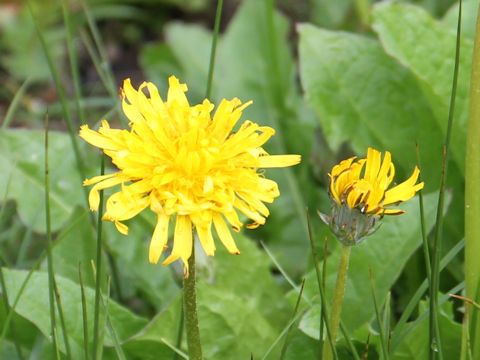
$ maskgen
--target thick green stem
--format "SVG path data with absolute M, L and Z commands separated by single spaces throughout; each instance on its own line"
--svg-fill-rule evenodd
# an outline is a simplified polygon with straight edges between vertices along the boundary
M 465 237 L 466 241 L 465 250 L 465 261 L 466 293 L 467 297 L 477 302 L 480 301 L 479 293 L 480 271 L 480 264 L 478 261 L 478 255 L 480 252 L 480 223 L 478 220 L 480 216 L 480 197 L 478 194 L 480 187 L 480 143 L 478 140 L 480 136 L 480 7 L 479 9 L 474 46 L 470 90 L 470 99 L 469 118 L 467 126 L 466 152 L 465 187 Z M 471 311 L 471 342 L 473 345 L 473 358 L 479 358 L 480 354 L 480 323 L 478 320 L 479 311 Z
M 199 328 L 198 323 L 196 293 L 195 257 L 195 249 L 192 245 L 192 253 L 188 261 L 189 269 L 189 276 L 183 280 L 183 288 L 184 292 L 183 297 L 183 302 L 186 330 L 188 350 L 190 360 L 202 360 L 202 353 Z
M 349 258 L 352 246 L 342 245 L 340 260 L 337 275 L 336 283 L 334 292 L 329 320 L 329 325 L 331 333 L 331 337 L 333 344 L 335 343 L 340 323 L 341 312 L 344 295 L 349 263 Z M 328 360 L 333 359 L 333 354 L 330 346 L 325 346 L 323 350 L 323 360 Z

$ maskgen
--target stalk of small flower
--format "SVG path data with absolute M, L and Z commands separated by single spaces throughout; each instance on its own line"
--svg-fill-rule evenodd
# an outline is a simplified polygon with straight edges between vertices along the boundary
M 335 342 L 340 322 L 342 305 L 345 291 L 351 247 L 359 243 L 378 229 L 379 222 L 384 215 L 399 215 L 405 212 L 399 209 L 393 209 L 389 207 L 409 199 L 425 186 L 423 182 L 416 184 L 420 170 L 416 167 L 410 178 L 398 185 L 388 189 L 393 180 L 395 170 L 390 154 L 387 150 L 382 162 L 380 152 L 369 147 L 367 154 L 367 158 L 358 160 L 354 157 L 344 160 L 334 167 L 329 175 L 330 179 L 329 192 L 332 200 L 330 215 L 318 213 L 321 218 L 331 229 L 342 244 L 341 254 L 329 320 L 332 341 Z M 333 358 L 332 348 L 326 345 L 323 349 L 323 360 L 329 360 Z

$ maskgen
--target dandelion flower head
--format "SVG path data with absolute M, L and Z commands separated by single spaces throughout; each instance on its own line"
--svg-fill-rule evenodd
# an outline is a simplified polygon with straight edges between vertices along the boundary
M 384 215 L 399 215 L 405 212 L 400 209 L 390 208 L 401 202 L 409 200 L 424 186 L 423 182 L 417 183 L 420 171 L 417 166 L 410 177 L 405 181 L 393 187 L 389 188 L 394 178 L 395 171 L 390 152 L 386 151 L 382 162 L 380 152 L 369 147 L 366 158 L 357 160 L 353 157 L 342 161 L 334 167 L 329 175 L 330 181 L 329 190 L 332 201 L 332 211 L 329 217 L 322 216 L 323 220 L 328 223 L 334 232 L 343 243 L 351 245 L 358 243 L 378 228 L 374 224 Z
M 239 217 L 239 212 L 253 221 L 245 226 L 251 229 L 263 224 L 270 213 L 264 203 L 272 203 L 279 194 L 277 183 L 264 177 L 258 168 L 285 167 L 300 163 L 300 155 L 269 155 L 261 146 L 275 133 L 272 128 L 245 121 L 233 132 L 244 110 L 251 102 L 243 103 L 238 99 L 222 100 L 212 116 L 214 105 L 207 99 L 195 106 L 190 106 L 185 94 L 188 87 L 173 76 L 169 78 L 169 88 L 166 101 L 162 100 L 155 85 L 149 82 L 143 83 L 137 90 L 132 87 L 130 80 L 126 79 L 120 92 L 123 110 L 129 121 L 130 130 L 112 129 L 105 119 L 97 132 L 84 125 L 80 128 L 80 136 L 90 144 L 102 149 L 118 169 L 115 173 L 91 178 L 84 181 L 84 185 L 94 185 L 90 191 L 89 202 L 92 210 L 98 210 L 100 190 L 120 185 L 120 190 L 108 197 L 103 219 L 114 222 L 119 232 L 127 235 L 128 227 L 122 222 L 131 219 L 147 207 L 156 214 L 157 219 L 149 247 L 149 261 L 156 264 L 167 247 L 170 222 L 174 224 L 173 248 L 163 264 L 167 265 L 178 259 L 182 259 L 184 266 L 184 276 L 188 276 L 188 260 L 191 255 L 193 243 L 192 229 L 194 228 L 207 255 L 214 255 L 215 247 L 212 232 L 212 224 L 220 240 L 230 253 L 240 254 L 229 228 L 239 232 L 243 224 Z

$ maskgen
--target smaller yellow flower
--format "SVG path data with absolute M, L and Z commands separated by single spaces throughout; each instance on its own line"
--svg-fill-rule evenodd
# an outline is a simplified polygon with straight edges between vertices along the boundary
M 376 222 L 384 215 L 399 215 L 405 212 L 399 209 L 391 209 L 390 206 L 407 200 L 413 197 L 417 191 L 421 190 L 424 186 L 423 182 L 416 184 L 420 172 L 417 166 L 408 180 L 398 185 L 388 189 L 393 180 L 395 172 L 394 166 L 391 160 L 391 154 L 387 151 L 382 162 L 380 152 L 368 147 L 367 158 L 355 161 L 356 156 L 342 161 L 334 167 L 329 175 L 330 179 L 329 191 L 332 198 L 332 207 L 330 216 L 320 215 L 323 221 L 327 223 L 343 244 L 348 245 L 353 245 L 358 243 L 377 229 Z

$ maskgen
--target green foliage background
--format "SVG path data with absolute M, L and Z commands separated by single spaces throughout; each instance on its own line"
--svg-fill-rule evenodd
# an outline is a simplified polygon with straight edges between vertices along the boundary
M 199 255 L 199 319 L 205 359 L 278 359 L 284 339 L 282 335 L 291 318 L 302 278 L 306 279 L 305 290 L 285 359 L 319 359 L 319 297 L 309 240 L 305 209 L 310 209 L 318 252 L 327 260 L 326 288 L 329 298 L 335 281 L 339 244 L 315 215 L 315 209 L 328 213 L 327 174 L 334 163 L 353 154 L 364 156 L 368 146 L 392 153 L 398 183 L 410 175 L 416 163 L 416 143 L 420 154 L 424 192 L 426 227 L 429 232 L 434 224 L 454 62 L 457 4 L 451 1 L 381 2 L 370 4 L 359 1 L 278 1 L 273 8 L 268 0 L 227 1 L 217 52 L 212 95 L 213 102 L 234 97 L 255 102 L 245 110 L 243 118 L 277 129 L 266 149 L 272 154 L 302 154 L 302 164 L 293 168 L 268 171 L 267 176 L 277 180 L 282 195 L 270 207 L 271 213 L 266 225 L 256 230 L 247 230 L 235 236 L 242 256 L 232 256 L 220 246 L 214 258 Z M 48 111 L 54 130 L 50 132 L 49 158 L 51 183 L 50 200 L 54 238 L 54 267 L 73 359 L 84 359 L 81 295 L 78 271 L 80 266 L 85 285 L 88 321 L 92 327 L 94 293 L 95 225 L 86 202 L 86 195 L 54 82 L 29 10 L 22 2 L 11 2 L 11 7 L 0 5 L 1 128 L 0 133 L 0 250 L 5 282 L 1 295 L 13 311 L 14 333 L 7 324 L 7 310 L 0 306 L 0 358 L 18 359 L 13 342 L 18 341 L 25 358 L 52 358 L 46 266 L 43 253 L 45 236 L 44 155 L 44 117 Z M 87 123 L 94 128 L 103 117 L 120 127 L 126 123 L 114 92 L 128 76 L 138 85 L 145 80 L 154 82 L 165 95 L 168 76 L 174 74 L 188 85 L 191 105 L 203 100 L 207 80 L 215 2 L 204 0 L 125 1 L 88 1 L 88 9 L 104 42 L 89 49 L 95 34 L 83 10 L 83 1 L 69 0 L 68 4 L 83 95 L 81 104 Z M 396 325 L 425 276 L 418 202 L 414 199 L 403 205 L 406 215 L 383 220 L 380 230 L 352 250 L 342 321 L 360 354 L 369 340 L 369 359 L 380 358 L 380 345 L 368 273 L 371 269 L 378 303 L 389 303 L 382 311 L 391 330 L 391 359 L 427 359 L 429 350 L 427 296 L 421 293 L 405 326 Z M 111 223 L 104 224 L 107 275 L 112 279 L 103 310 L 112 326 L 104 329 L 103 359 L 118 359 L 113 330 L 127 359 L 174 359 L 174 347 L 186 351 L 184 340 L 177 344 L 182 314 L 178 267 L 148 264 L 148 244 L 155 222 L 147 213 L 131 221 L 128 238 L 119 234 Z M 463 261 L 462 256 L 465 148 L 469 82 L 477 1 L 464 1 L 459 81 L 448 178 L 448 208 L 445 215 L 444 254 L 457 245 L 442 274 L 441 293 L 463 289 Z M 32 1 L 32 11 L 41 28 L 54 64 L 68 95 L 67 111 L 76 114 L 60 0 Z M 440 323 L 445 359 L 457 359 L 460 353 L 461 323 L 460 304 L 443 297 Z M 99 154 L 77 138 L 87 177 L 99 174 Z M 340 359 L 351 359 L 348 346 L 342 341 L 339 345 Z M 63 336 L 59 332 L 61 358 L 65 358 Z M 293 279 L 294 287 L 281 272 Z M 329 247 L 323 255 L 325 238 Z

